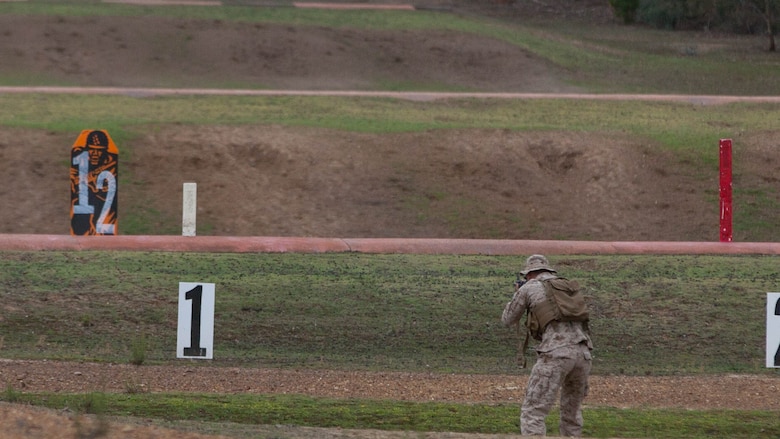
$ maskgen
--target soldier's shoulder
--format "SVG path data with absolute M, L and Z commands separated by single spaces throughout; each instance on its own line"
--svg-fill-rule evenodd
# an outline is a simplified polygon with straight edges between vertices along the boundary
M 531 279 L 526 282 L 523 286 L 526 290 L 536 288 L 543 287 L 543 282 L 542 284 L 543 279 L 535 278 L 536 279 Z

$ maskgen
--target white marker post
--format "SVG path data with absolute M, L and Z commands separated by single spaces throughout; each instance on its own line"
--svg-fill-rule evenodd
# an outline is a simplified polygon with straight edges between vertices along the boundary
M 780 293 L 775 292 L 767 293 L 767 313 L 766 336 L 766 368 L 780 368 Z
M 183 190 L 182 221 L 182 236 L 196 236 L 196 220 L 197 198 L 197 183 L 183 183 Z
M 215 283 L 199 283 L 179 282 L 179 304 L 177 350 L 177 358 L 213 359 L 214 315 L 215 297 Z

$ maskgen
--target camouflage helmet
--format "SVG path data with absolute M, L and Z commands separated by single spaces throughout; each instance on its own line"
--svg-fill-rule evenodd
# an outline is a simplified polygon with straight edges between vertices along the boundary
M 524 276 L 531 272 L 543 270 L 551 272 L 556 273 L 556 270 L 552 268 L 549 264 L 549 262 L 545 256 L 539 254 L 535 254 L 528 257 L 526 261 L 525 266 L 520 274 Z

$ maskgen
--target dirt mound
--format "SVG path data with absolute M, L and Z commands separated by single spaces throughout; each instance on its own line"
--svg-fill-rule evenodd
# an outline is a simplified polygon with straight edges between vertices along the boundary
M 120 210 L 149 209 L 159 212 L 159 224 L 145 224 L 147 234 L 178 233 L 183 182 L 198 181 L 198 223 L 211 225 L 204 235 L 251 236 L 388 237 L 624 240 L 717 240 L 717 217 L 704 194 L 717 184 L 691 177 L 690 171 L 665 154 L 621 135 L 517 132 L 498 130 L 445 131 L 381 135 L 273 126 L 245 127 L 160 127 L 132 141 L 132 160 L 123 162 L 119 172 L 129 172 L 138 183 L 121 190 Z M 0 193 L 10 204 L 29 213 L 2 221 L 0 232 L 68 234 L 67 191 L 61 161 L 47 158 L 65 156 L 74 139 L 59 133 L 0 128 Z M 63 192 L 41 191 L 40 187 L 63 187 Z M 30 160 L 30 144 L 36 145 L 36 155 Z M 36 185 L 22 184 L 34 180 Z
M 121 146 L 134 152 L 120 164 L 120 174 L 132 175 L 133 184 L 120 188 L 120 234 L 127 212 L 144 211 L 150 220 L 135 229 L 142 234 L 180 234 L 182 183 L 198 182 L 198 234 L 248 236 L 393 237 L 711 241 L 718 240 L 717 205 L 711 201 L 718 175 L 703 180 L 697 170 L 648 143 L 614 133 L 520 132 L 500 130 L 436 131 L 379 135 L 322 129 L 273 126 L 208 127 L 158 126 Z M 527 52 L 497 40 L 440 31 L 375 31 L 148 17 L 94 17 L 0 16 L 3 36 L 0 40 L 0 74 L 91 86 L 161 86 L 194 87 L 218 84 L 253 87 L 347 90 L 375 87 L 379 84 L 430 81 L 472 90 L 554 92 L 571 90 L 559 79 L 566 76 Z M 62 163 L 78 133 L 66 134 L 34 130 L 0 128 L 0 196 L 16 209 L 8 209 L 0 233 L 69 234 L 67 192 Z M 776 170 L 767 148 L 779 135 L 740 142 L 740 162 L 756 179 L 773 178 Z M 491 7 L 507 11 L 541 14 L 524 3 Z M 573 8 L 591 8 L 590 2 L 574 2 Z M 218 170 L 230 169 L 230 179 Z M 62 187 L 63 192 L 42 189 Z
M 178 19 L 155 17 L 67 17 L 33 16 L 20 20 L 15 16 L 0 16 L 4 36 L 0 40 L 1 74 L 12 76 L 29 76 L 33 82 L 39 78 L 66 84 L 95 86 L 198 87 L 215 87 L 326 90 L 376 89 L 379 84 L 443 84 L 467 90 L 498 91 L 576 91 L 558 80 L 564 73 L 523 49 L 498 40 L 443 31 L 396 31 L 345 29 Z

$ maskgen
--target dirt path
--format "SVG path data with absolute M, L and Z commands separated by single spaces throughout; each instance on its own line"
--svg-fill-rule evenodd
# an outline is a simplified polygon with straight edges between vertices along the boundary
M 49 391 L 58 392 L 180 392 L 282 394 L 302 394 L 320 397 L 386 399 L 405 401 L 421 401 L 520 404 L 527 375 L 470 375 L 388 372 L 367 372 L 320 370 L 290 370 L 259 368 L 214 367 L 193 365 L 151 366 L 43 361 L 0 360 L 0 380 L 7 388 L 27 392 Z M 657 408 L 672 407 L 688 409 L 780 410 L 780 400 L 776 396 L 780 388 L 780 377 L 749 375 L 715 375 L 699 377 L 653 377 L 593 376 L 586 406 L 603 406 L 623 408 Z M 165 429 L 148 421 L 114 419 L 107 422 L 98 418 L 81 416 L 68 410 L 57 411 L 0 403 L 0 438 L 90 437 L 97 432 L 107 439 L 176 438 L 195 439 L 211 437 L 182 431 L 183 425 L 173 425 L 176 429 Z M 290 426 L 257 425 L 247 427 L 247 437 L 284 437 L 292 439 L 397 439 L 409 437 L 407 432 L 367 430 L 326 429 Z M 476 434 L 439 433 L 415 433 L 414 437 L 434 439 L 496 439 L 516 436 Z
M 521 400 L 528 375 L 483 375 L 315 370 L 294 370 L 259 368 L 215 367 L 183 364 L 170 366 L 135 366 L 123 364 L 109 364 L 39 361 L 0 360 L 0 382 L 20 391 L 85 392 L 95 391 L 116 392 L 186 392 L 264 394 L 302 394 L 321 397 L 383 399 L 405 401 L 470 402 L 479 403 L 510 403 Z M 780 410 L 780 400 L 776 397 L 780 389 L 780 377 L 753 375 L 714 375 L 710 376 L 646 377 L 614 376 L 593 376 L 587 405 L 617 407 L 674 407 L 692 409 Z
M 0 86 L 0 93 L 88 94 L 129 96 L 140 97 L 185 95 L 240 96 L 318 96 L 341 97 L 374 97 L 404 99 L 415 101 L 428 101 L 442 99 L 459 99 L 472 98 L 495 99 L 564 99 L 630 101 L 683 102 L 701 105 L 718 105 L 739 102 L 762 103 L 780 103 L 780 96 L 742 96 L 708 95 L 648 94 L 603 94 L 581 93 L 523 93 L 501 92 L 414 92 L 332 90 L 265 90 L 241 89 L 172 88 L 128 87 L 103 87 L 21 86 Z

